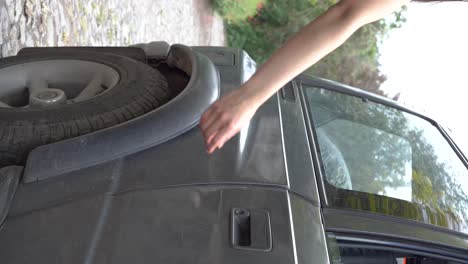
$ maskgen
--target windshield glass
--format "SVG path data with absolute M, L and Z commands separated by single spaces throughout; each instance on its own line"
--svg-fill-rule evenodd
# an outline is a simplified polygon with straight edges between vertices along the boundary
M 360 210 L 407 218 L 468 233 L 468 172 L 466 167 L 437 128 L 427 121 L 419 117 L 397 109 L 364 100 L 357 97 L 318 88 L 306 88 L 305 92 L 319 150 L 329 206 Z

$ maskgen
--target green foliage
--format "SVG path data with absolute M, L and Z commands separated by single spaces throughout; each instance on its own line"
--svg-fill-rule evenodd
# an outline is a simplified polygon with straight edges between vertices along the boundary
M 256 14 L 243 20 L 231 20 L 232 12 L 239 8 L 240 1 L 232 0 L 213 0 L 217 9 L 226 19 L 227 37 L 229 46 L 245 49 L 260 65 L 264 62 L 294 34 L 311 21 L 324 12 L 338 0 L 267 0 L 257 8 Z M 378 68 L 379 51 L 378 47 L 380 39 L 384 39 L 389 30 L 399 27 L 405 22 L 404 10 L 394 14 L 394 18 L 387 21 L 379 21 L 364 27 L 357 32 L 342 46 L 309 69 L 305 73 L 333 80 L 364 89 L 379 94 L 384 94 L 378 89 L 386 78 L 381 73 Z
M 378 88 L 386 79 L 378 69 L 378 57 L 379 59 L 378 45 L 379 37 L 386 33 L 386 24 L 381 22 L 376 22 L 363 27 L 353 34 L 349 40 L 336 50 L 324 58 L 318 63 L 309 69 L 307 73 L 336 81 L 383 95 L 383 94 Z
M 228 22 L 236 22 L 241 21 L 247 19 L 248 16 L 253 16 L 256 12 L 257 6 L 265 0 L 212 0 L 212 4 L 216 9 L 224 18 Z

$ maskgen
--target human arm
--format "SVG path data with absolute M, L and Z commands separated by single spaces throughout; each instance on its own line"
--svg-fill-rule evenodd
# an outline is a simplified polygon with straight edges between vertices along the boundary
M 259 68 L 252 78 L 239 88 L 222 97 L 209 108 L 203 115 L 200 121 L 200 126 L 202 130 L 208 152 L 212 153 L 216 148 L 220 148 L 248 122 L 259 107 L 270 97 L 289 81 L 338 47 L 358 29 L 364 25 L 379 19 L 396 10 L 409 0 L 342 0 L 305 27 L 288 41 L 268 59 L 266 63 Z

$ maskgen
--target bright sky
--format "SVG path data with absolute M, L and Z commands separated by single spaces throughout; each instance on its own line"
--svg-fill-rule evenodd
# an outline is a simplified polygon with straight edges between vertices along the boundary
M 392 96 L 399 92 L 402 93 L 398 101 L 428 115 L 452 130 L 452 136 L 467 157 L 468 153 L 468 26 L 468 2 L 460 3 L 451 3 L 433 3 L 429 4 L 411 3 L 408 7 L 408 11 L 406 15 L 408 21 L 399 29 L 393 30 L 381 46 L 382 55 L 380 60 L 382 72 L 387 75 L 388 79 L 381 87 L 385 92 Z

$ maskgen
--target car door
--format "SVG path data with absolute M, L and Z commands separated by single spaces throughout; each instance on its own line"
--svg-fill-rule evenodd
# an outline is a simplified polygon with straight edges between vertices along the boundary
M 301 77 L 295 80 L 306 120 L 318 189 L 321 210 L 331 263 L 466 263 L 468 259 L 468 172 L 465 157 L 441 128 L 432 120 L 402 107 L 391 101 L 329 81 Z

